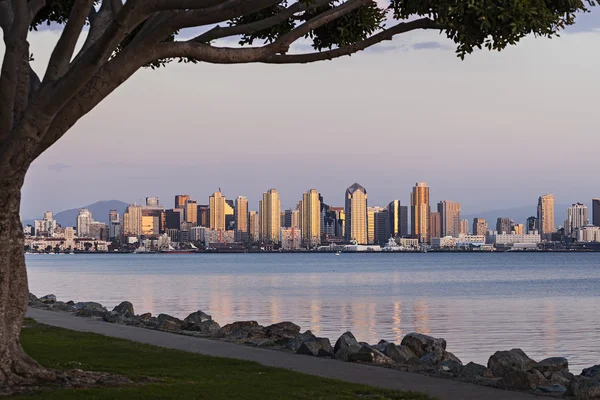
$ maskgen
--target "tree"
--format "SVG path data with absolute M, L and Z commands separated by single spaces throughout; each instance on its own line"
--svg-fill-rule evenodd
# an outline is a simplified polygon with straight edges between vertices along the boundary
M 16 384 L 53 376 L 24 354 L 19 343 L 19 334 L 28 300 L 28 290 L 23 249 L 23 233 L 19 216 L 21 189 L 26 172 L 33 161 L 68 131 L 79 120 L 142 67 L 161 68 L 172 61 L 216 64 L 261 63 L 276 64 L 307 63 L 350 55 L 400 34 L 417 29 L 439 30 L 456 43 L 457 53 L 461 58 L 479 48 L 500 50 L 529 34 L 551 37 L 574 22 L 575 13 L 595 5 L 595 0 L 491 0 L 486 2 L 463 0 L 391 0 L 386 9 L 370 0 L 136 0 L 0 0 L 0 24 L 6 49 L 0 74 L 0 383 Z M 64 27 L 43 76 L 32 70 L 28 33 L 45 23 L 55 23 Z M 313 52 L 299 54 L 289 51 L 292 44 L 304 38 L 312 42 Z M 241 47 L 227 47 L 219 44 L 219 39 L 238 36 Z M 189 28 L 202 31 L 185 40 L 180 32 Z M 83 32 L 88 32 L 83 47 L 76 52 L 76 42 Z

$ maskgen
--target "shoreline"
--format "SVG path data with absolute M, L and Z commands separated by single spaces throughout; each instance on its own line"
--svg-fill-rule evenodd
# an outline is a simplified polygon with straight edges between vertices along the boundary
M 118 251 L 112 252 L 90 251 L 90 252 L 56 253 L 53 252 L 25 253 L 25 255 L 66 255 L 99 254 L 107 254 L 122 255 L 127 254 L 142 255 L 155 254 L 174 256 L 208 254 L 326 254 L 330 255 L 336 253 L 336 251 L 242 251 L 204 251 L 180 253 L 143 252 L 139 253 Z M 503 253 L 520 254 L 543 253 L 600 253 L 600 249 L 598 250 L 586 249 L 588 250 L 514 250 L 492 251 L 468 251 L 462 250 L 458 251 L 452 250 L 429 250 L 425 252 L 421 251 L 392 251 L 394 252 L 372 251 L 340 252 L 341 255 L 362 254 L 442 254 L 498 254 Z

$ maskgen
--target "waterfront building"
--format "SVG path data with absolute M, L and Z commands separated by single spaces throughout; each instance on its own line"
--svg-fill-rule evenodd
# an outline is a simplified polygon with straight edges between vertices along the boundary
M 67 227 L 64 231 L 64 240 L 65 238 L 64 245 L 64 249 L 74 249 L 75 247 L 75 229 L 71 227 Z
M 249 214 L 249 232 L 250 240 L 253 242 L 259 242 L 260 240 L 260 217 L 258 212 L 256 211 L 250 211 Z
M 571 237 L 574 235 L 576 229 L 589 225 L 588 207 L 581 203 L 576 203 L 567 209 L 567 218 L 564 223 L 565 235 Z
M 396 240 L 399 245 L 404 247 L 408 249 L 415 249 L 415 250 L 419 248 L 419 243 L 418 239 L 412 238 L 397 238 Z
M 248 201 L 246 197 L 242 196 L 238 196 L 235 202 L 235 240 L 239 242 L 247 242 L 249 239 L 249 232 L 248 209 Z
M 274 189 L 270 189 L 263 194 L 263 199 L 259 202 L 260 226 L 261 239 L 268 243 L 279 243 L 280 237 L 280 222 L 281 204 L 278 192 Z
M 166 233 L 170 239 L 171 242 L 175 243 L 179 242 L 180 233 L 179 229 L 166 229 Z
M 142 233 L 142 207 L 133 204 L 128 206 L 123 216 L 123 234 L 127 236 L 140 236 Z
M 439 212 L 431 212 L 429 216 L 429 227 L 428 231 L 431 236 L 431 238 L 438 238 L 442 236 L 441 233 L 441 217 Z
M 375 238 L 374 242 L 381 245 L 386 243 L 392 235 L 390 231 L 390 221 L 388 207 L 379 211 L 375 213 L 374 220 L 375 224 L 374 228 L 375 232 Z
M 346 241 L 355 241 L 359 244 L 367 244 L 368 240 L 367 231 L 367 192 L 365 188 L 357 183 L 355 183 L 346 190 L 345 197 L 345 216 L 346 220 L 345 227 L 345 237 Z
M 280 229 L 280 238 L 281 248 L 284 250 L 297 250 L 301 248 L 303 240 L 302 230 L 294 227 L 286 228 L 285 227 Z
M 430 211 L 429 188 L 425 182 L 417 182 L 411 193 L 411 210 L 412 236 L 418 239 L 420 243 L 428 242 L 430 238 L 429 227 L 430 223 L 429 218 Z
M 204 229 L 204 243 L 207 248 L 216 247 L 212 245 L 224 243 L 235 243 L 234 230 L 227 230 L 219 229 L 215 230 L 211 229 Z
M 88 229 L 88 233 L 87 237 L 94 239 L 103 240 L 107 240 L 108 233 L 106 224 L 101 222 L 96 221 L 92 221 L 89 225 Z
M 497 218 L 496 229 L 497 232 L 503 234 L 511 234 L 513 230 L 514 221 L 509 218 L 503 217 L 499 217 L 501 218 Z
M 508 247 L 526 249 L 536 249 L 541 241 L 541 235 L 536 232 L 527 234 L 505 233 L 500 233 L 496 231 L 492 231 L 486 239 L 488 243 L 492 243 L 495 247 L 499 248 Z
M 596 226 L 600 227 L 600 198 L 595 198 L 593 199 L 592 200 L 592 210 L 593 218 L 592 222 L 594 226 Z
M 91 222 L 93 221 L 92 214 L 88 209 L 80 209 L 78 214 L 76 223 L 77 233 L 78 237 L 87 237 L 89 234 L 89 230 Z
M 34 234 L 37 236 L 42 236 L 53 237 L 55 233 L 57 226 L 57 222 L 53 218 L 53 213 L 50 211 L 45 211 L 42 220 L 34 220 Z
M 525 229 L 525 233 L 530 233 L 534 231 L 539 231 L 537 217 L 533 216 L 529 216 L 531 217 L 527 218 Z
M 586 226 L 580 227 L 576 229 L 576 237 L 577 241 L 582 242 L 600 242 L 600 226 L 588 225 Z
M 388 204 L 387 208 L 389 221 L 389 231 L 391 236 L 396 237 L 406 237 L 409 235 L 408 226 L 408 206 L 402 206 L 400 200 L 394 200 Z
M 441 237 L 450 236 L 457 237 L 461 233 L 461 229 L 460 210 L 461 212 L 460 204 L 457 202 L 444 200 L 438 203 L 437 208 L 440 215 L 441 227 Z
M 435 249 L 451 249 L 456 247 L 457 245 L 458 239 L 457 237 L 447 236 L 443 236 L 445 237 L 432 238 L 431 241 L 431 247 Z
M 518 235 L 520 234 L 524 234 L 525 233 L 524 224 L 514 224 L 513 227 L 513 232 Z
M 553 194 L 547 194 L 539 197 L 538 202 L 537 214 L 539 231 L 542 239 L 546 240 L 550 240 L 552 234 L 555 230 L 554 219 L 554 208 L 555 202 Z
M 182 216 L 183 210 L 179 209 L 171 209 L 164 212 L 165 216 L 165 225 L 163 228 L 165 231 L 171 229 L 180 230 L 182 221 Z
M 146 197 L 146 206 L 153 207 L 159 207 L 159 198 L 157 197 Z
M 209 198 L 210 219 L 209 228 L 215 230 L 219 229 L 224 230 L 226 229 L 225 214 L 225 198 L 220 191 L 213 193 Z
M 318 192 L 314 189 L 311 189 L 303 194 L 301 213 L 301 226 L 302 240 L 305 246 L 313 247 L 320 245 L 321 231 L 321 203 Z
M 485 218 L 474 218 L 473 221 L 473 231 L 472 231 L 474 235 L 486 235 L 488 228 L 488 224 Z
M 177 209 L 184 209 L 186 205 L 187 200 L 191 199 L 189 195 L 176 195 L 175 198 L 174 208 Z
M 458 234 L 469 234 L 469 221 L 466 219 L 460 221 L 460 233 Z
M 184 221 L 191 224 L 197 224 L 197 201 L 189 199 L 187 199 L 185 203 L 184 214 Z

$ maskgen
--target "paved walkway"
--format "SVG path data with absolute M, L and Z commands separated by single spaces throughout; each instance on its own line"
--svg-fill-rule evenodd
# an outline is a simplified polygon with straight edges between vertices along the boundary
M 26 316 L 45 324 L 77 331 L 98 333 L 106 336 L 130 340 L 143 343 L 207 355 L 253 361 L 268 366 L 277 367 L 308 374 L 389 389 L 410 390 L 429 394 L 443 400 L 520 400 L 547 399 L 547 397 L 537 396 L 516 392 L 506 391 L 460 382 L 398 371 L 379 367 L 344 362 L 328 359 L 297 355 L 289 353 L 257 348 L 230 343 L 191 337 L 164 332 L 110 323 L 54 312 L 36 309 L 29 309 Z

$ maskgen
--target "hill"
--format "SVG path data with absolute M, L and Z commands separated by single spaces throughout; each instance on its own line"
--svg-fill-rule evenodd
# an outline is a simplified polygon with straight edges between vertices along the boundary
M 109 212 L 112 208 L 116 210 L 121 214 L 123 213 L 128 205 L 128 203 L 116 200 L 109 200 L 107 201 L 101 201 L 88 205 L 63 211 L 55 214 L 54 217 L 58 224 L 64 227 L 76 225 L 76 219 L 80 208 L 87 208 L 92 213 L 92 217 L 97 221 L 108 223 L 109 219 Z M 29 224 L 33 225 L 33 221 L 24 221 L 25 226 Z

